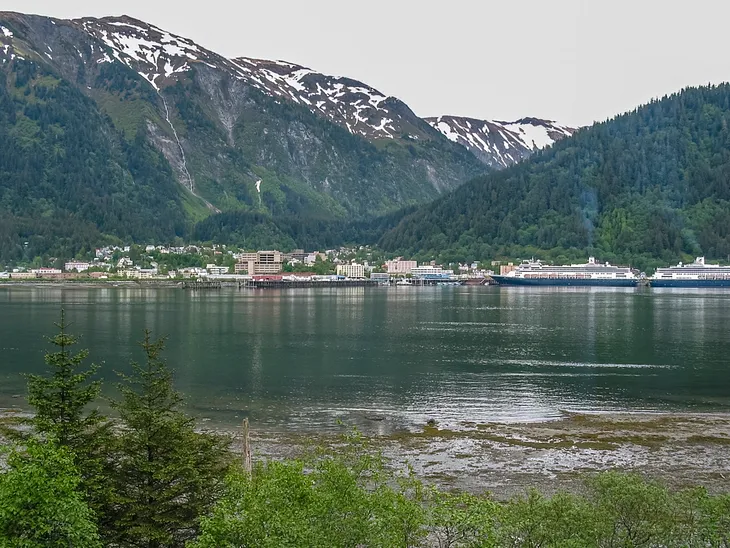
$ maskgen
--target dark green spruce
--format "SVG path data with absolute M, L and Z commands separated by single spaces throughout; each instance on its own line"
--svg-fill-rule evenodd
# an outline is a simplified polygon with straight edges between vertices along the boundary
M 98 410 L 95 405 L 100 395 L 101 381 L 93 380 L 100 367 L 95 364 L 85 365 L 89 354 L 88 350 L 74 351 L 79 339 L 68 332 L 68 325 L 65 312 L 61 310 L 60 319 L 56 326 L 59 332 L 48 340 L 54 348 L 44 356 L 48 370 L 45 375 L 28 375 L 28 401 L 35 411 L 32 423 L 35 431 L 69 452 L 81 476 L 79 485 L 91 508 L 98 516 L 102 524 L 109 504 L 111 486 L 108 480 L 109 452 L 111 441 L 110 423 Z
M 123 397 L 113 405 L 121 421 L 115 453 L 114 491 L 116 499 L 112 519 L 114 535 L 111 543 L 126 547 L 163 548 L 183 546 L 197 536 L 200 518 L 209 512 L 223 488 L 223 478 L 230 463 L 228 449 L 229 440 L 216 434 L 196 432 L 193 419 L 179 410 L 183 398 L 172 386 L 172 373 L 161 356 L 164 346 L 164 339 L 153 340 L 148 330 L 141 344 L 146 359 L 142 364 L 133 362 L 131 375 L 123 375 L 119 389 Z

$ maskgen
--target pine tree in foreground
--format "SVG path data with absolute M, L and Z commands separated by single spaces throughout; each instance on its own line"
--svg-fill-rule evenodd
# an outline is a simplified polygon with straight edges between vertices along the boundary
M 92 363 L 88 369 L 81 369 L 89 354 L 88 350 L 82 350 L 74 354 L 71 349 L 78 343 L 78 338 L 67 332 L 68 325 L 62 308 L 60 322 L 54 324 L 60 332 L 47 340 L 57 349 L 45 355 L 45 361 L 50 370 L 50 376 L 28 375 L 28 401 L 35 409 L 33 424 L 38 433 L 53 435 L 60 445 L 68 447 L 73 450 L 85 444 L 88 431 L 103 423 L 103 418 L 96 409 L 86 414 L 86 408 L 99 397 L 101 383 L 90 379 L 98 372 L 99 366 Z
M 49 369 L 48 375 L 28 375 L 28 402 L 36 410 L 32 422 L 36 433 L 53 440 L 72 455 L 74 463 L 81 475 L 80 488 L 93 511 L 103 520 L 109 503 L 110 489 L 106 472 L 109 460 L 110 434 L 110 423 L 92 406 L 100 395 L 101 383 L 97 380 L 92 380 L 100 367 L 95 364 L 85 367 L 84 363 L 89 354 L 88 349 L 74 353 L 73 347 L 78 343 L 79 338 L 68 333 L 69 324 L 62 308 L 60 321 L 54 324 L 58 329 L 58 334 L 48 339 L 55 349 L 45 355 L 45 361 Z
M 194 421 L 180 410 L 182 397 L 173 387 L 171 371 L 161 357 L 165 339 L 152 340 L 150 332 L 145 330 L 142 346 L 146 359 L 144 364 L 132 362 L 132 375 L 120 375 L 123 382 L 118 386 L 123 397 L 113 405 L 120 415 L 121 423 L 116 452 L 115 491 L 116 498 L 113 518 L 114 544 L 121 546 L 155 548 L 183 546 L 197 535 L 200 518 L 209 512 L 221 492 L 230 461 L 228 449 L 229 440 L 219 435 L 195 432 Z

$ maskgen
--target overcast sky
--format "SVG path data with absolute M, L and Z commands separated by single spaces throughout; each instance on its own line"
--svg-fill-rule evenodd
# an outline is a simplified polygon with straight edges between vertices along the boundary
M 510 121 L 527 115 L 546 118 L 576 126 L 602 120 L 683 87 L 730 80 L 727 25 L 730 20 L 730 2 L 723 0 L 602 0 L 368 0 L 357 2 L 342 0 L 177 1 L 149 0 L 0 0 L 0 9 L 67 18 L 126 14 L 154 24 L 226 56 L 243 56 L 292 61 L 325 73 L 352 77 L 405 101 L 419 116 L 451 114 Z

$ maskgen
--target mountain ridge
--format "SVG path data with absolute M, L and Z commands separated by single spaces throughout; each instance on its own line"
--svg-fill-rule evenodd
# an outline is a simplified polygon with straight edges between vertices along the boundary
M 324 75 L 300 65 L 241 57 L 230 60 L 184 37 L 128 16 L 66 20 L 0 11 L 0 73 L 12 114 L 4 123 L 9 147 L 20 146 L 19 135 L 31 128 L 25 137 L 38 144 L 52 125 L 34 118 L 36 107 L 54 86 L 69 84 L 91 101 L 74 100 L 74 120 L 109 118 L 103 130 L 114 143 L 105 155 L 138 139 L 140 147 L 150 145 L 169 163 L 170 171 L 146 154 L 141 157 L 150 164 L 133 168 L 124 157 L 118 165 L 133 186 L 136 172 L 145 172 L 161 184 L 172 174 L 181 187 L 170 211 L 178 211 L 174 231 L 156 231 L 155 238 L 174 237 L 191 232 L 193 223 L 219 211 L 240 211 L 279 217 L 298 217 L 316 219 L 371 218 L 429 201 L 491 168 L 463 145 L 452 141 L 410 109 L 406 103 L 351 78 Z M 113 186 L 93 185 L 93 200 L 105 201 Z M 68 213 L 68 205 L 55 201 L 47 208 L 48 215 Z M 69 159 L 62 156 L 44 156 L 48 171 Z M 31 180 L 23 180 L 18 187 L 42 200 Z M 53 93 L 45 116 L 60 117 Z M 0 185 L 0 201 L 20 191 Z M 116 228 L 108 236 L 125 237 L 130 233 Z M 18 215 L 18 206 L 6 213 Z M 110 156 L 99 162 L 114 162 Z M 27 218 L 23 226 L 33 226 Z

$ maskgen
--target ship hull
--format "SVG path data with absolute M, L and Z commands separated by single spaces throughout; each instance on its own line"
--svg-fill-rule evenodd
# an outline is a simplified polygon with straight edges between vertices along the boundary
M 726 280 L 656 280 L 650 279 L 650 286 L 654 288 L 715 288 L 730 287 L 730 279 Z
M 495 275 L 491 276 L 497 284 L 502 285 L 535 286 L 560 286 L 583 287 L 637 287 L 639 280 L 637 279 L 568 279 L 564 278 L 560 279 L 530 278 L 531 279 Z

